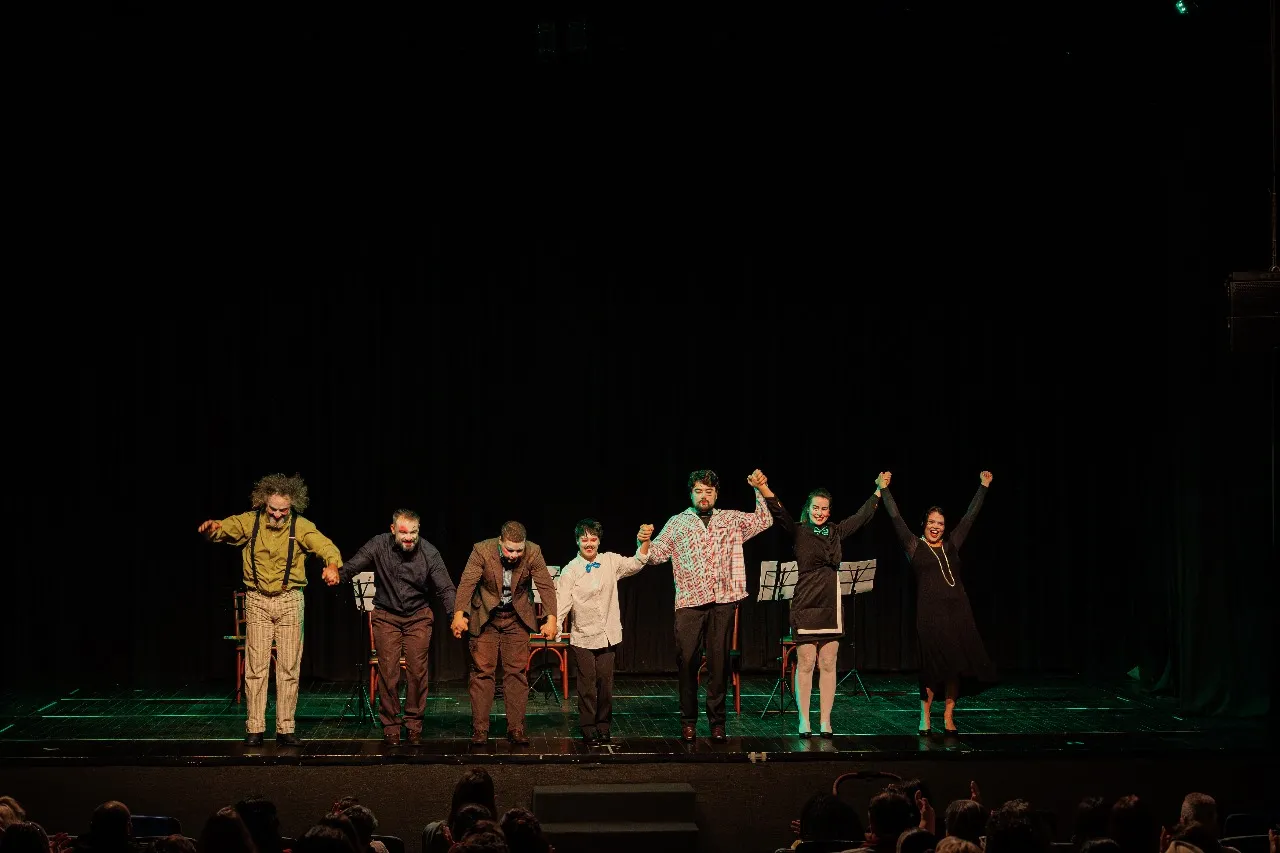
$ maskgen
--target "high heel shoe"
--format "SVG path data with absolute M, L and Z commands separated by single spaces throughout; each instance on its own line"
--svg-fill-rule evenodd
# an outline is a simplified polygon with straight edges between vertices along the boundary
M 918 736 L 925 737 L 929 737 L 932 733 L 932 728 L 926 728 L 924 729 L 918 729 Z
M 799 738 L 808 739 L 812 736 L 812 732 L 806 721 L 806 725 L 797 732 Z
M 944 723 L 943 736 L 958 736 L 960 732 L 959 732 L 958 728 L 946 728 Z
M 822 738 L 829 739 L 833 738 L 833 731 L 831 726 L 829 723 L 820 725 L 820 735 Z

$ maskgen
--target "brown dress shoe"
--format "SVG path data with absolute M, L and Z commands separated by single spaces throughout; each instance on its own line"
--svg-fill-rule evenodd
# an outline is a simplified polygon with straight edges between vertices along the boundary
M 527 737 L 522 729 L 508 730 L 507 737 L 510 742 L 516 745 L 526 746 L 530 745 L 530 741 Z
M 727 741 L 725 727 L 721 725 L 711 726 L 711 741 L 718 743 L 723 743 Z
M 476 745 L 483 745 L 487 743 L 488 738 L 487 731 L 475 730 L 471 737 L 471 744 Z
M 420 730 L 410 730 L 408 733 L 408 744 L 416 746 L 421 745 L 422 734 Z
M 382 741 L 384 745 L 392 747 L 399 747 L 401 744 L 401 739 L 399 731 L 388 731 L 384 733 Z
M 682 725 L 682 732 L 681 737 L 684 742 L 691 743 L 696 740 L 696 729 L 694 725 L 684 724 L 686 725 Z

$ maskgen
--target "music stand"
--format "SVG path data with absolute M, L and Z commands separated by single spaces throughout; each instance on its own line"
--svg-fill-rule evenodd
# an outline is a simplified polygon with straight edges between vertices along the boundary
M 367 670 L 369 654 L 367 647 L 368 640 L 363 629 L 367 628 L 370 614 L 374 608 L 373 601 L 376 590 L 374 572 L 360 572 L 352 577 L 352 582 L 356 610 L 362 615 L 356 622 L 358 655 L 356 665 L 357 677 L 338 722 L 344 721 L 353 702 L 357 703 L 357 709 L 354 713 L 357 723 L 364 723 L 370 726 L 374 721 L 371 699 L 367 686 Z
M 856 562 L 842 562 L 839 569 L 841 588 L 841 595 L 852 595 L 856 606 L 856 595 L 872 591 L 876 567 L 876 559 Z M 856 633 L 851 625 L 848 632 L 852 660 L 851 667 L 837 683 L 836 690 L 852 674 L 869 702 L 871 697 L 861 679 L 856 667 Z
M 798 574 L 796 561 L 785 562 L 775 561 L 761 561 L 761 574 L 757 601 L 790 601 L 794 596 L 795 583 Z M 780 705 L 777 713 L 785 713 L 788 695 L 795 702 L 791 691 L 782 691 L 783 678 L 781 673 L 771 691 L 761 715 L 761 719 L 769 712 L 775 692 L 778 696 Z M 787 662 L 780 658 L 783 673 Z
M 555 678 L 550 674 L 551 666 L 547 663 L 549 643 L 561 640 L 549 640 L 544 637 L 539 640 L 534 640 L 531 634 L 530 641 L 531 649 L 540 643 L 543 650 L 541 656 L 537 674 L 529 685 L 529 693 L 530 699 L 536 694 L 541 694 L 545 702 L 549 695 L 558 705 L 561 701 L 555 682 Z M 541 607 L 542 602 L 536 584 L 530 584 L 531 596 L 536 607 Z M 563 568 L 562 566 L 550 566 L 546 567 L 554 584 Z M 567 668 L 567 658 L 564 662 Z

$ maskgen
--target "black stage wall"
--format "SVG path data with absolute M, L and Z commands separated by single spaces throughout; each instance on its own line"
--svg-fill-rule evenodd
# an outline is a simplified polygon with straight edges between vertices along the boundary
M 1138 675 L 1204 713 L 1264 713 L 1271 689 L 1273 571 L 1268 362 L 1226 350 L 1220 288 L 1226 272 L 1256 264 L 1266 247 L 1252 190 L 1267 172 L 1264 23 L 1223 4 L 1189 22 L 1149 8 L 1095 27 L 1076 10 L 1047 22 L 1001 14 L 997 5 L 959 15 L 881 7 L 852 30 L 829 27 L 798 64 L 771 66 L 762 58 L 763 23 L 689 18 L 700 38 L 671 41 L 669 62 L 604 61 L 590 74 L 491 61 L 421 50 L 425 36 L 381 21 L 260 19 L 252 28 L 184 29 L 139 7 L 133 20 L 72 22 L 49 81 L 71 104 L 53 126 L 74 130 L 43 153 L 60 161 L 28 217 L 40 271 L 13 298 L 5 347 L 10 366 L 7 516 L 13 520 L 13 595 L 4 597 L 5 688 L 230 681 L 233 656 L 225 643 L 237 555 L 195 535 L 200 521 L 245 510 L 252 481 L 269 471 L 302 472 L 312 489 L 309 516 L 348 553 L 385 528 L 395 506 L 414 507 L 456 578 L 472 544 L 519 518 L 556 563 L 571 557 L 576 519 L 601 518 L 608 547 L 626 551 L 634 527 L 681 511 L 690 469 L 712 467 L 724 478 L 721 507 L 750 508 L 746 474 L 760 466 L 792 509 L 817 485 L 834 492 L 836 514 L 853 512 L 885 468 L 910 519 L 937 502 L 957 520 L 985 467 L 996 481 L 964 553 L 970 597 L 992 655 L 1004 669 Z M 854 605 L 858 664 L 870 670 L 915 667 L 913 591 L 882 513 L 845 550 L 883 565 L 875 591 Z M 623 584 L 625 671 L 673 671 L 670 569 L 658 566 Z M 349 597 L 310 587 L 304 675 L 347 679 L 356 653 Z M 779 605 L 744 603 L 740 633 L 745 667 L 770 667 L 786 617 Z M 438 623 L 432 655 L 437 677 L 462 677 L 463 652 Z M 771 531 L 748 544 L 750 574 L 786 549 Z M 229 43 L 242 62 L 209 64 Z

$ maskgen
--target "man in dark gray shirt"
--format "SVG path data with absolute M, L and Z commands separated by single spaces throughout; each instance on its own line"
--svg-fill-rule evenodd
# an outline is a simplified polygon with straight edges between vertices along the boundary
M 351 580 L 357 573 L 374 570 L 376 585 L 371 622 L 378 667 L 379 718 L 384 730 L 384 744 L 400 746 L 401 724 L 407 729 L 409 744 L 420 744 L 427 689 L 428 655 L 433 623 L 430 598 L 434 595 L 437 603 L 447 615 L 454 612 L 456 591 L 439 551 L 419 536 L 420 516 L 411 510 L 399 509 L 393 514 L 390 532 L 372 537 L 341 569 L 325 570 L 324 581 L 331 586 Z M 408 676 L 405 707 L 402 718 L 399 691 L 402 651 Z

